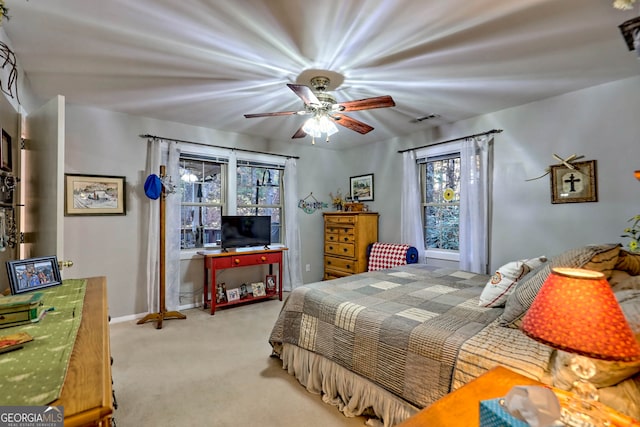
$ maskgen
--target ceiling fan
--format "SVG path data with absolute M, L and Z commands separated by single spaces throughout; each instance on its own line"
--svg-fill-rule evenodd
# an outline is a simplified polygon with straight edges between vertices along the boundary
M 395 103 L 391 96 L 382 96 L 338 103 L 333 95 L 326 91 L 330 83 L 330 78 L 323 76 L 317 76 L 310 79 L 313 90 L 306 85 L 292 84 L 286 84 L 304 103 L 304 109 L 297 111 L 289 111 L 249 114 L 245 114 L 245 118 L 252 118 L 291 115 L 312 115 L 295 133 L 291 139 L 302 138 L 309 134 L 312 136 L 312 143 L 315 143 L 315 138 L 326 132 L 328 143 L 329 136 L 338 131 L 334 123 L 362 134 L 366 134 L 375 128 L 371 126 L 344 114 L 344 112 L 381 108 L 394 107 Z

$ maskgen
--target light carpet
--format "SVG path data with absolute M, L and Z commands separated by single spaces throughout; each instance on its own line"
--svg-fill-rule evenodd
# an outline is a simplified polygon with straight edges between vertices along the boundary
M 320 396 L 307 392 L 295 378 L 282 369 L 281 360 L 272 357 L 268 337 L 283 303 L 275 299 L 266 301 L 217 310 L 215 316 L 200 308 L 182 311 L 188 319 L 165 319 L 162 329 L 156 329 L 155 322 L 138 325 L 134 321 L 111 324 L 110 328 L 114 386 L 118 407 L 114 415 L 118 427 L 143 426 L 169 426 L 173 427 L 206 426 L 224 427 L 229 426 L 298 426 L 313 427 L 342 426 L 364 426 L 366 421 L 365 417 L 347 418 L 336 408 L 323 402 Z

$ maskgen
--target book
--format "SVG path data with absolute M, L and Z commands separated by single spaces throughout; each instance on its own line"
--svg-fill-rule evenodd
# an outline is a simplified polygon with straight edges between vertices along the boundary
M 18 332 L 10 335 L 0 336 L 0 353 L 3 353 L 21 348 L 26 343 L 33 340 L 32 336 L 25 332 Z
M 43 303 L 42 301 L 43 293 L 39 292 L 9 296 L 0 298 L 0 328 L 4 328 L 39 320 L 39 308 Z

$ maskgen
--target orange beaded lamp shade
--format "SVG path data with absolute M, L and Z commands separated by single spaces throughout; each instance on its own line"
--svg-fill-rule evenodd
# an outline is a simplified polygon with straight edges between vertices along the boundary
M 524 318 L 522 329 L 526 334 L 534 339 L 557 349 L 593 358 L 614 361 L 631 361 L 640 360 L 640 347 L 603 273 L 583 269 L 563 268 L 554 268 L 539 292 Z

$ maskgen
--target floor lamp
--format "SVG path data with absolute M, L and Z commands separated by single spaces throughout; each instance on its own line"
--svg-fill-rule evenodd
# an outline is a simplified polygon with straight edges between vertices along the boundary
M 162 324 L 164 319 L 186 319 L 187 316 L 177 311 L 167 311 L 165 300 L 166 273 L 165 262 L 166 251 L 165 232 L 165 224 L 166 202 L 167 190 L 164 184 L 164 179 L 166 175 L 166 166 L 160 165 L 160 180 L 162 183 L 160 195 L 160 212 L 159 216 L 160 228 L 159 259 L 159 311 L 156 313 L 150 313 L 138 321 L 137 324 L 142 324 L 151 321 L 157 321 L 156 325 L 156 329 L 162 329 Z

